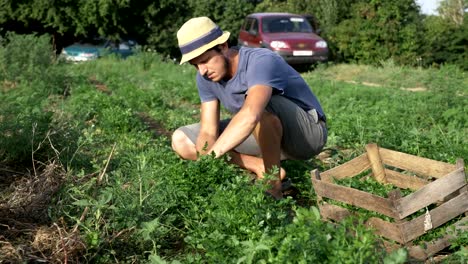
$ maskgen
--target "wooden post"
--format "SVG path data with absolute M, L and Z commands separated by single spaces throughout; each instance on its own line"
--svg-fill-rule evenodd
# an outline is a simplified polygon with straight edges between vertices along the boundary
M 376 180 L 381 183 L 387 183 L 384 166 L 383 167 L 382 161 L 380 157 L 379 149 L 377 145 L 373 143 L 371 144 L 366 145 L 367 156 L 370 163 L 373 174 Z
M 458 160 L 457 158 L 456 165 L 457 169 L 459 168 L 463 168 L 463 171 L 465 175 L 465 184 L 467 181 L 466 173 L 464 171 L 464 160 L 460 158 Z M 468 192 L 468 185 L 465 185 L 464 187 L 460 189 L 459 193 Z M 466 213 L 465 211 L 465 216 L 468 216 L 468 210 Z
M 400 189 L 395 189 L 397 190 L 393 190 L 388 193 L 388 199 L 392 202 L 395 215 L 399 215 L 399 210 L 398 206 L 399 206 L 398 200 L 402 197 Z M 398 218 L 394 218 L 395 222 L 395 226 L 396 225 L 398 230 L 398 234 L 401 239 L 401 241 L 404 241 L 403 245 L 407 246 L 408 245 L 406 235 L 404 231 L 403 229 L 402 231 L 402 224 L 407 221 L 404 221 L 397 217 Z
M 311 173 L 311 177 L 316 179 L 317 180 L 321 180 L 321 177 L 319 171 L 316 169 L 314 169 Z M 317 194 L 316 193 L 317 197 L 317 205 L 320 209 L 320 205 L 322 201 L 322 196 L 321 196 Z

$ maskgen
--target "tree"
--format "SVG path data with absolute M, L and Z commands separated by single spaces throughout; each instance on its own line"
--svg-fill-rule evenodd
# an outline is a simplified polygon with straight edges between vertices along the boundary
M 193 0 L 189 0 L 189 5 L 193 11 L 192 15 L 193 17 L 204 16 L 208 16 L 224 30 L 231 32 L 230 43 L 233 45 L 237 44 L 238 33 L 246 15 L 253 12 L 255 7 L 254 1 L 238 0 L 207 0 L 203 1 Z
M 359 2 L 361 0 L 286 0 L 266 0 L 258 4 L 255 10 L 257 12 L 287 12 L 299 14 L 307 14 L 312 15 L 317 19 L 320 24 L 320 27 L 326 32 L 330 30 L 341 21 L 349 17 L 351 4 Z
M 417 64 L 422 41 L 422 27 L 420 11 L 414 0 L 396 0 L 392 1 L 378 0 L 374 0 L 369 2 L 359 2 L 352 5 L 350 18 L 342 21 L 330 32 L 329 39 L 336 47 L 337 56 L 344 61 L 349 61 L 370 64 L 377 64 L 389 59 L 394 59 L 397 63 L 413 65 Z
M 0 0 L 0 28 L 4 27 L 4 31 L 13 31 L 25 33 L 37 32 L 41 34 L 48 33 L 53 35 L 57 42 L 71 41 L 60 38 L 66 35 L 80 38 L 86 36 L 103 36 L 117 40 L 122 37 L 129 36 L 135 39 L 142 44 L 148 44 L 161 53 L 175 53 L 176 47 L 175 33 L 177 29 L 190 13 L 185 0 L 162 0 L 158 1 L 146 0 L 133 1 L 129 0 L 34 0 Z
M 464 17 L 467 9 L 468 9 L 468 0 L 442 0 L 437 10 L 440 15 L 445 19 L 459 26 L 463 24 Z
M 429 16 L 424 19 L 425 32 L 424 45 L 421 54 L 423 60 L 422 63 L 427 66 L 436 66 L 448 63 L 457 65 L 464 70 L 468 70 L 468 35 L 465 33 L 468 32 L 468 20 L 465 18 L 462 25 L 456 25 L 452 22 L 440 16 Z

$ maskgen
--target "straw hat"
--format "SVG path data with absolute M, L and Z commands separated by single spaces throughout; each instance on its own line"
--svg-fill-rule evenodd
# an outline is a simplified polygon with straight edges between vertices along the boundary
M 184 23 L 177 33 L 178 43 L 182 56 L 180 64 L 182 64 L 200 55 L 209 49 L 219 44 L 226 42 L 229 38 L 231 32 L 223 31 L 208 17 L 196 17 L 198 18 L 193 18 Z

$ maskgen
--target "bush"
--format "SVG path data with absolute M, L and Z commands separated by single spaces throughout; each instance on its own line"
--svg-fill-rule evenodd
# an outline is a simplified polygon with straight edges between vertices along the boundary
M 36 151 L 36 158 L 40 159 L 41 154 L 54 151 L 46 146 L 40 150 L 41 143 L 47 136 L 52 135 L 52 118 L 54 114 L 50 106 L 62 100 L 61 96 L 66 92 L 69 80 L 66 76 L 66 72 L 63 68 L 59 68 L 55 62 L 54 54 L 49 36 L 23 35 L 7 33 L 5 38 L 0 38 L 0 157 L 0 161 L 15 161 L 19 163 L 31 160 L 31 152 Z M 47 160 L 47 155 L 42 158 Z
M 466 43 L 468 43 L 468 35 L 465 33 L 468 32 L 468 19 L 465 18 L 462 25 L 453 25 L 440 17 L 430 16 L 424 22 L 426 34 L 425 35 L 425 45 L 423 46 L 422 63 L 426 66 L 438 66 L 442 64 L 453 64 L 458 66 L 465 71 L 468 70 L 468 48 Z
M 400 0 L 396 2 L 374 1 L 370 3 L 357 3 L 352 6 L 353 14 L 349 19 L 344 20 L 331 30 L 328 37 L 336 51 L 337 57 L 347 62 L 353 62 L 377 65 L 381 62 L 391 58 L 400 64 L 412 65 L 416 65 L 421 43 L 421 31 L 422 25 L 420 22 L 419 12 L 413 1 L 407 0 Z
M 37 78 L 38 76 L 43 77 L 54 62 L 54 53 L 48 35 L 37 36 L 33 34 L 29 35 L 20 35 L 9 32 L 4 39 L 1 39 L 0 46 L 0 78 L 11 82 L 26 81 L 31 81 Z

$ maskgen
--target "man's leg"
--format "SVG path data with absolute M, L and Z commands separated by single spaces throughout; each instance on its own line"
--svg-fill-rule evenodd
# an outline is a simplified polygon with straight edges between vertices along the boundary
M 198 158 L 195 144 L 192 141 L 182 130 L 178 129 L 172 134 L 171 142 L 172 148 L 181 158 L 188 160 L 195 160 Z
M 259 157 L 246 154 L 243 154 L 236 151 L 232 151 L 228 153 L 231 158 L 230 162 L 237 165 L 242 168 L 248 170 L 256 175 L 256 179 L 263 179 L 264 177 L 265 170 L 264 163 L 263 159 Z M 286 178 L 286 171 L 282 168 L 280 168 L 280 177 L 282 180 Z
M 283 132 L 282 124 L 279 118 L 275 115 L 268 112 L 264 112 L 261 119 L 255 128 L 253 133 L 261 150 L 265 171 L 272 174 L 274 166 L 278 169 L 277 173 L 274 175 L 275 179 L 268 182 L 273 186 L 269 191 L 276 199 L 282 198 L 281 185 L 281 176 L 279 170 L 281 166 L 281 143 Z

